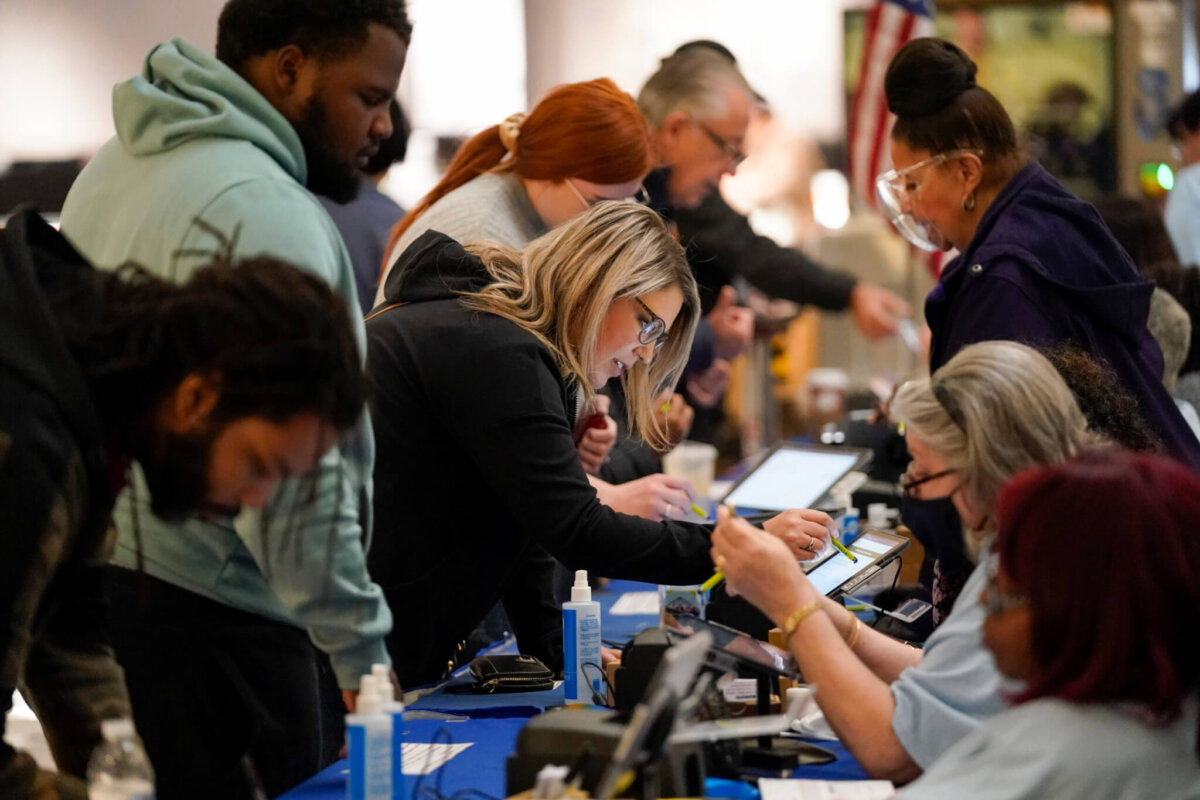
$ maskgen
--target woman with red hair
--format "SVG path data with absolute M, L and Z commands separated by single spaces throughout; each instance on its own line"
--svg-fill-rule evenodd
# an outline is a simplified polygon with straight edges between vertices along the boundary
M 1012 709 L 991 719 L 949 751 L 901 795 L 908 800 L 966 797 L 989 800 L 1025 798 L 1200 798 L 1197 698 L 1200 681 L 1200 541 L 1194 529 L 1200 517 L 1200 478 L 1176 462 L 1160 457 L 1112 450 L 1090 453 L 1063 464 L 1032 469 L 1012 480 L 997 501 L 996 569 L 980 599 L 987 613 L 982 636 L 1003 675 L 1024 682 Z
M 550 90 L 528 114 L 515 114 L 471 138 L 460 147 L 441 181 L 394 227 L 375 304 L 384 301 L 387 278 L 402 253 L 425 232 L 435 230 L 463 244 L 491 241 L 520 251 L 531 241 L 604 200 L 638 199 L 645 196 L 640 183 L 654 165 L 649 128 L 635 100 L 608 78 L 561 85 Z M 618 425 L 608 414 L 610 397 L 601 395 L 592 407 L 578 409 L 577 447 L 584 467 L 604 503 L 622 512 L 654 519 L 683 518 L 694 498 L 690 482 L 658 473 L 614 485 L 598 477 L 618 437 Z M 665 393 L 660 401 L 673 407 L 668 421 L 674 434 L 678 415 L 690 422 L 691 410 L 681 397 Z
M 393 229 L 376 302 L 383 300 L 383 284 L 400 254 L 426 230 L 437 230 L 464 244 L 473 241 L 493 241 L 516 249 L 602 200 L 617 200 L 638 197 L 642 180 L 653 166 L 650 132 L 635 100 L 608 78 L 554 87 L 527 115 L 518 113 L 472 137 L 460 147 L 443 178 Z

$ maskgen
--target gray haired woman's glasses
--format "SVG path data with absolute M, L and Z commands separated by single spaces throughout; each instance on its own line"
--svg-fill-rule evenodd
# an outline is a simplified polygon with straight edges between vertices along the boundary
M 914 491 L 922 485 L 958 472 L 954 469 L 946 469 L 941 471 L 924 476 L 920 478 L 909 480 L 906 475 L 901 476 L 900 481 L 902 493 L 907 497 L 914 498 Z

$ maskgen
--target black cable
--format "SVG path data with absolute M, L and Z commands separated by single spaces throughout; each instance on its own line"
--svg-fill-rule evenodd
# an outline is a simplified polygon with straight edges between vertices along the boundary
M 434 787 L 427 787 L 422 785 L 430 773 L 434 771 L 433 762 L 436 750 L 430 746 L 425 761 L 424 768 L 418 775 L 413 785 L 411 795 L 414 800 L 444 800 L 441 787 L 442 779 L 442 771 L 437 769 Z M 429 745 L 437 744 L 444 733 L 446 745 L 453 744 L 452 734 L 447 726 L 442 726 L 432 736 Z
M 898 583 L 899 573 L 902 567 L 902 559 L 897 559 L 892 562 L 896 568 L 894 572 L 889 591 L 894 591 Z M 884 613 L 876 612 L 875 616 L 870 625 L 871 628 L 878 629 L 878 625 L 886 616 Z M 892 566 L 889 563 L 885 568 Z
M 593 667 L 599 672 L 601 680 L 610 694 L 615 698 L 615 691 L 608 680 L 603 667 L 593 662 L 583 662 L 580 666 L 585 678 L 587 674 L 587 667 Z M 589 683 L 589 688 L 594 705 L 607 706 L 607 698 L 602 697 L 592 684 Z

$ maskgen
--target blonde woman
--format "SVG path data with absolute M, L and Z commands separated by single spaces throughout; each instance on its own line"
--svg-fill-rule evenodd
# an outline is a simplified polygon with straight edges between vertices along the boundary
M 498 600 L 503 600 L 522 652 L 537 656 L 557 671 L 561 665 L 561 617 L 552 589 L 553 555 L 571 569 L 584 568 L 603 575 L 667 583 L 699 583 L 711 574 L 708 527 L 673 521 L 670 509 L 661 509 L 662 522 L 620 514 L 600 503 L 581 466 L 571 437 L 574 420 L 609 379 L 621 378 L 633 427 L 654 445 L 667 435 L 652 402 L 655 394 L 676 381 L 687 358 L 698 317 L 697 289 L 682 252 L 654 211 L 628 202 L 603 202 L 518 251 L 490 243 L 463 246 L 435 230 L 422 235 L 405 251 L 389 278 L 387 303 L 368 320 L 368 370 L 375 387 L 372 409 L 378 448 L 374 498 L 376 533 L 368 564 L 396 616 L 389 647 L 403 685 L 413 686 L 439 679 L 460 642 Z M 770 524 L 795 559 L 819 550 L 827 537 L 823 514 L 786 512 Z
M 1032 466 L 1064 462 L 1094 440 L 1073 396 L 1052 365 L 1034 349 L 1013 342 L 993 341 L 967 346 L 929 379 L 910 382 L 901 388 L 892 404 L 893 417 L 903 421 L 912 462 L 903 482 L 905 493 L 918 500 L 950 498 L 960 514 L 970 550 L 980 560 L 948 618 L 920 651 L 866 627 L 840 604 L 821 597 L 786 551 L 742 522 L 723 517 L 713 534 L 713 559 L 725 572 L 731 590 L 740 592 L 782 627 L 808 681 L 817 687 L 816 697 L 829 723 L 870 775 L 903 783 L 916 777 L 954 743 L 1006 708 L 1006 684 L 980 638 L 985 613 L 978 599 L 987 579 L 987 553 L 979 545 L 994 530 L 993 505 L 1003 485 L 1017 473 Z

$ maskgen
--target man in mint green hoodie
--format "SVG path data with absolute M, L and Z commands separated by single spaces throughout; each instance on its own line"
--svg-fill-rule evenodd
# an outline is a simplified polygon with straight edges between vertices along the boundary
M 389 663 L 383 640 L 393 621 L 380 590 L 365 571 L 374 439 L 367 419 L 321 463 L 314 483 L 287 480 L 261 513 L 197 517 L 176 525 L 154 517 L 147 503 L 144 478 L 135 471 L 113 514 L 120 534 L 109 582 L 114 643 L 129 686 L 135 720 L 158 774 L 160 797 L 230 797 L 245 793 L 244 756 L 251 755 L 271 797 L 316 772 L 341 742 L 321 738 L 317 648 L 328 656 L 347 705 L 352 706 L 359 677 L 375 662 Z M 116 137 L 101 148 L 74 184 L 62 212 L 62 230 L 86 257 L 103 268 L 134 260 L 172 280 L 183 280 L 218 251 L 232 249 L 231 256 L 270 255 L 310 270 L 327 280 L 359 317 L 352 265 L 335 226 L 309 190 L 347 201 L 356 193 L 359 169 L 392 129 L 387 107 L 396 90 L 412 30 L 402 0 L 230 0 L 220 14 L 216 59 L 179 38 L 151 50 L 141 74 L 113 90 Z M 363 326 L 358 321 L 355 333 L 363 349 Z

